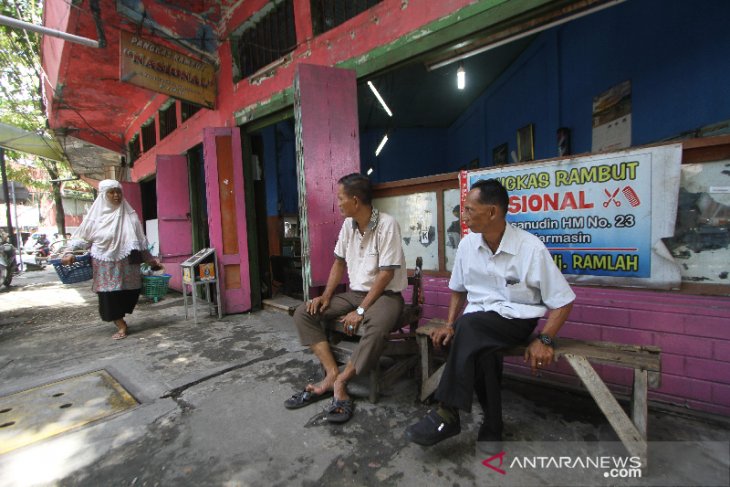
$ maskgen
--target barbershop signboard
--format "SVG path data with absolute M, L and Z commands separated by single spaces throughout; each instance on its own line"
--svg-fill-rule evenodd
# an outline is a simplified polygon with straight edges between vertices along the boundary
M 203 62 L 144 39 L 129 32 L 122 31 L 120 43 L 120 80 L 198 105 L 209 108 L 214 108 L 215 104 L 216 90 L 215 67 L 211 64 Z
M 572 283 L 649 287 L 667 289 L 680 286 L 680 272 L 661 239 L 673 236 L 677 210 L 681 156 L 681 144 L 664 146 L 572 158 L 542 163 L 503 167 L 461 173 L 462 198 L 476 180 L 492 178 L 500 180 L 510 193 L 508 222 L 538 236 L 550 251 L 556 264 Z

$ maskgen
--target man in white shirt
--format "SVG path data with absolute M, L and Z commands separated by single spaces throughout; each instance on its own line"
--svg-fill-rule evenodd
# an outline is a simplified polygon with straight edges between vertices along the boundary
M 502 440 L 501 380 L 501 350 L 524 343 L 546 311 L 550 310 L 546 324 L 537 338 L 529 344 L 524 357 L 534 371 L 551 363 L 553 359 L 553 340 L 570 313 L 575 295 L 542 242 L 535 236 L 506 222 L 509 200 L 507 191 L 496 179 L 476 181 L 467 196 L 464 208 L 464 218 L 471 231 L 459 244 L 449 285 L 452 292 L 446 326 L 432 332 L 431 338 L 436 347 L 452 345 L 435 398 L 440 402 L 440 407 L 406 429 L 406 436 L 413 442 L 426 446 L 437 443 L 460 432 L 459 410 L 470 411 L 475 389 L 484 411 L 484 421 L 479 431 L 478 446 L 489 454 L 498 448 Z M 466 301 L 464 314 L 458 317 Z
M 353 173 L 338 180 L 338 204 L 340 211 L 345 218 L 334 251 L 335 258 L 324 293 L 298 307 L 294 314 L 294 319 L 302 344 L 310 347 L 325 369 L 325 378 L 317 384 L 308 384 L 303 391 L 295 394 L 284 403 L 288 409 L 297 409 L 334 394 L 333 403 L 327 408 L 327 421 L 335 423 L 346 422 L 352 417 L 353 403 L 346 390 L 347 383 L 354 377 L 370 370 L 378 361 L 386 342 L 386 338 L 400 318 L 404 303 L 401 292 L 407 287 L 407 274 L 399 224 L 393 217 L 372 207 L 372 190 L 370 180 L 364 175 Z M 322 321 L 337 319 L 344 323 L 347 334 L 354 335 L 361 327 L 362 336 L 343 372 L 340 373 L 326 336 Z M 346 268 L 349 276 L 349 292 L 333 294 L 343 277 Z

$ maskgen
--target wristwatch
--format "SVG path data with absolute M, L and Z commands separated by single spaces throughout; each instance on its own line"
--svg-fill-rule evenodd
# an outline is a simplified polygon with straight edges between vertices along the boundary
M 549 346 L 554 347 L 554 342 L 552 338 L 548 335 L 544 334 L 539 334 L 537 337 L 538 341 L 539 340 L 545 345 Z
M 360 316 L 363 317 L 365 312 L 365 309 L 363 307 L 359 307 L 356 309 L 356 313 Z

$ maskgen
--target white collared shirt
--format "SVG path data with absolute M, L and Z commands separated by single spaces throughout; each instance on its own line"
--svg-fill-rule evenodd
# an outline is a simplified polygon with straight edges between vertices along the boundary
M 458 247 L 449 286 L 452 291 L 467 293 L 467 305 L 463 313 L 481 311 L 494 311 L 506 318 L 538 318 L 543 316 L 548 309 L 555 309 L 566 305 L 574 301 L 575 295 L 565 278 L 555 264 L 548 250 L 537 237 L 508 223 L 496 253 L 492 252 L 484 241 L 480 233 L 471 233 L 462 239 Z
M 391 216 L 373 209 L 370 221 L 363 235 L 357 228 L 357 224 L 351 217 L 345 218 L 335 248 L 335 257 L 346 261 L 349 281 L 349 288 L 354 291 L 368 292 L 374 283 L 377 275 L 380 270 L 394 269 L 394 276 L 385 288 L 386 291 L 401 292 L 407 287 L 407 272 L 404 253 L 401 241 L 401 232 L 398 222 Z

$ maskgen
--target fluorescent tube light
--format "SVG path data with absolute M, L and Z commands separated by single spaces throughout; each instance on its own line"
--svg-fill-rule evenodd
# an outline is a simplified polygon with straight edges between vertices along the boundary
M 463 67 L 463 65 L 460 65 L 457 71 L 457 88 L 460 90 L 464 90 L 465 86 L 465 71 Z
M 393 114 L 387 105 L 384 100 L 371 81 L 368 81 L 367 83 L 369 87 L 380 103 L 388 115 L 392 118 Z
M 374 170 L 373 167 L 370 167 L 367 171 L 367 173 L 366 173 L 368 176 L 372 174 Z
M 384 147 L 388 140 L 388 136 L 389 135 L 385 134 L 382 139 L 375 152 L 375 156 L 377 157 Z

